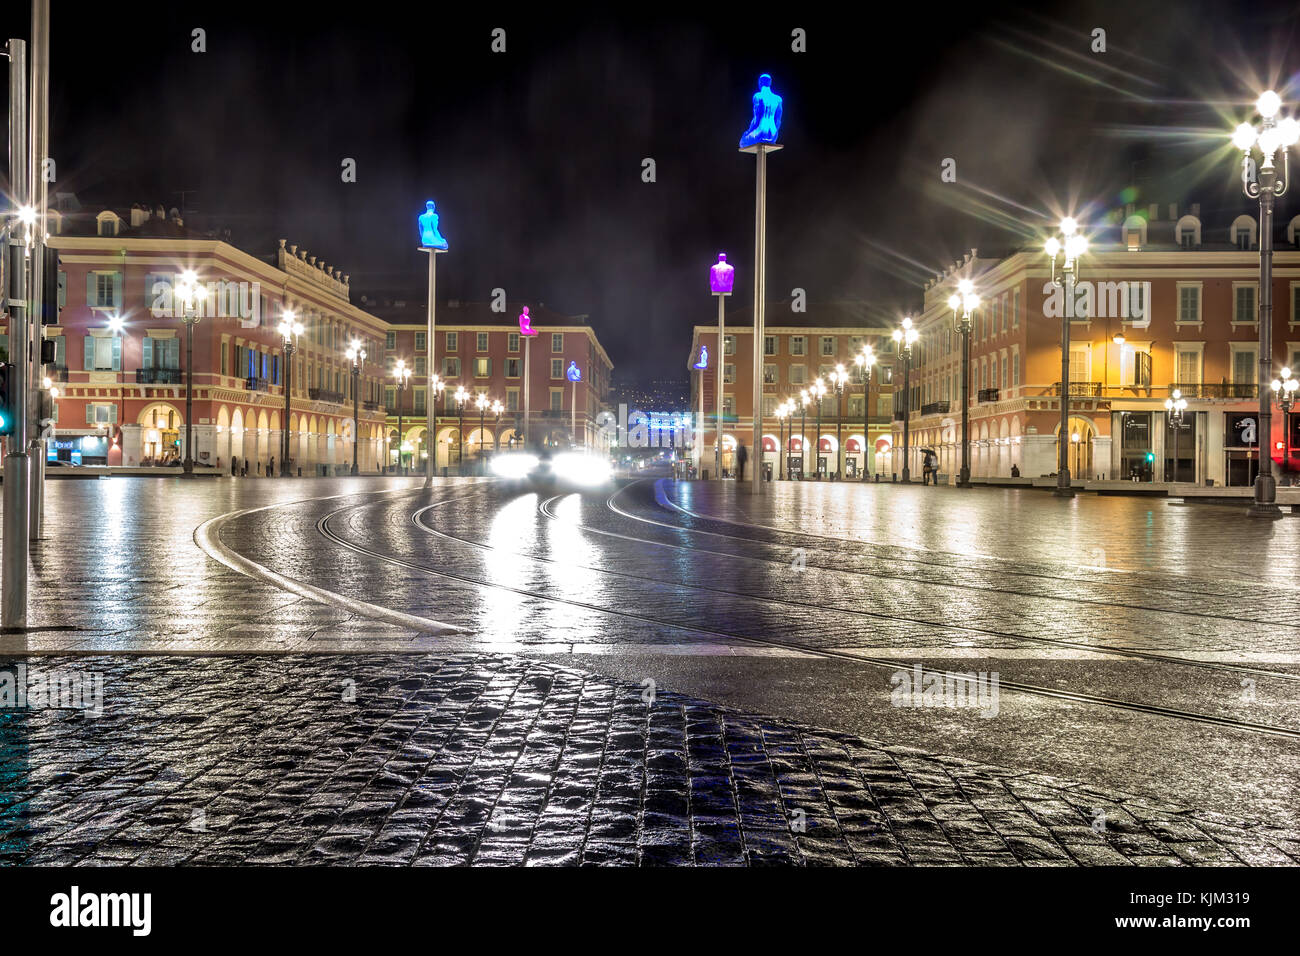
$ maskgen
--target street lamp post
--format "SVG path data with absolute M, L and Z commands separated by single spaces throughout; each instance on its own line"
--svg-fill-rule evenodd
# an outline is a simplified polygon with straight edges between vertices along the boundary
M 403 451 L 403 413 L 404 395 L 413 369 L 406 366 L 404 360 L 397 360 L 393 373 L 397 383 L 398 429 L 397 445 L 398 455 L 398 474 L 404 474 Z
M 961 279 L 958 285 L 958 292 L 949 297 L 948 304 L 954 313 L 954 320 L 962 336 L 961 401 L 961 417 L 962 439 L 961 462 L 957 486 L 963 488 L 970 488 L 969 397 L 969 373 L 970 361 L 969 340 L 972 324 L 972 311 L 979 307 L 980 297 L 974 292 L 973 283 L 968 279 Z
M 1254 500 L 1248 513 L 1255 517 L 1278 518 L 1282 514 L 1276 503 L 1276 481 L 1273 473 L 1271 449 L 1271 404 L 1267 382 L 1272 370 L 1272 286 L 1273 218 L 1276 199 L 1285 194 L 1289 184 L 1289 148 L 1300 139 L 1300 125 L 1294 117 L 1277 118 L 1283 103 L 1276 92 L 1269 90 L 1259 96 L 1255 107 L 1263 121 L 1258 129 L 1249 123 L 1241 123 L 1233 133 L 1233 144 L 1243 152 L 1242 169 L 1242 189 L 1247 198 L 1258 198 L 1260 207 L 1259 240 L 1260 274 L 1258 300 L 1259 345 L 1257 382 L 1258 386 L 1260 469 L 1255 481 Z M 1254 164 L 1252 150 L 1257 147 L 1262 157 L 1257 176 L 1251 175 Z M 1280 151 L 1282 160 L 1280 175 L 1274 159 Z
M 919 339 L 919 333 L 913 326 L 911 316 L 903 317 L 901 328 L 893 330 L 892 339 L 901 345 L 905 366 L 903 413 L 903 450 L 902 483 L 910 483 L 910 403 L 911 399 L 910 388 L 910 370 L 913 344 Z
M 836 411 L 837 415 L 836 428 L 837 450 L 837 469 L 835 475 L 838 480 L 843 480 L 845 459 L 842 440 L 842 420 L 844 416 L 844 410 L 843 403 L 845 387 L 849 375 L 842 364 L 837 364 L 835 370 L 829 375 L 836 394 Z
M 822 407 L 822 402 L 827 390 L 826 385 L 819 376 L 812 384 L 809 389 L 810 397 L 816 401 L 816 433 L 814 437 L 814 468 L 817 481 L 821 479 L 820 468 L 820 454 Z
M 360 340 L 354 338 L 345 353 L 347 357 L 351 362 L 351 373 L 354 404 L 353 460 L 351 468 L 351 476 L 359 475 L 358 460 L 359 436 L 359 381 L 362 364 L 367 356 Z
M 1275 379 L 1271 383 L 1271 389 L 1282 412 L 1284 453 L 1282 469 L 1283 481 L 1287 484 L 1287 472 L 1289 467 L 1290 451 L 1290 415 L 1295 399 L 1295 394 L 1300 385 L 1300 381 L 1292 377 L 1292 370 L 1288 367 L 1283 367 L 1280 371 L 1280 377 Z
M 1178 455 L 1178 434 L 1181 427 L 1184 411 L 1189 403 L 1183 398 L 1180 389 L 1174 389 L 1170 398 L 1166 399 L 1164 404 L 1167 411 L 1167 417 L 1173 432 L 1173 456 L 1172 477 L 1171 481 L 1175 483 L 1178 479 L 1179 460 Z M 1284 369 L 1284 373 L 1290 371 Z
M 761 494 L 764 486 L 761 473 L 762 402 L 763 384 L 763 345 L 765 334 L 766 258 L 766 154 L 783 148 L 777 143 L 783 112 L 782 98 L 771 89 L 771 75 L 764 73 L 759 76 L 759 88 L 752 98 L 752 116 L 750 124 L 740 140 L 740 151 L 754 153 L 756 160 L 754 290 L 752 361 L 753 441 L 759 450 L 756 464 L 751 473 L 751 494 Z
M 484 442 L 483 438 L 485 423 L 485 414 L 487 409 L 491 403 L 486 393 L 480 393 L 477 398 L 475 403 L 480 413 L 480 446 L 478 458 L 479 460 L 479 471 L 480 475 L 484 474 Z
M 457 408 L 459 422 L 458 427 L 458 475 L 464 477 L 463 456 L 465 442 L 463 432 L 464 410 L 469 394 L 463 386 L 458 386 L 454 396 Z
M 185 416 L 186 436 L 182 478 L 193 478 L 193 328 L 201 319 L 197 306 L 198 292 L 198 280 L 194 271 L 186 270 L 182 275 L 175 294 L 182 304 L 181 319 L 186 329 L 186 407 Z
M 523 419 L 524 423 L 522 443 L 525 447 L 529 446 L 531 441 L 531 395 L 530 372 L 530 352 L 532 339 L 538 335 L 538 331 L 532 328 L 528 307 L 524 306 L 519 317 L 520 334 L 524 341 Z
M 875 361 L 874 349 L 868 344 L 864 344 L 861 351 L 854 359 L 855 363 L 862 368 L 864 396 L 863 421 L 864 425 L 863 444 L 861 452 L 863 460 L 862 477 L 864 481 L 870 477 L 869 432 L 869 392 L 872 367 Z
M 1074 495 L 1068 462 L 1068 449 L 1067 445 L 1070 383 L 1069 358 L 1070 327 L 1075 305 L 1075 287 L 1078 280 L 1078 260 L 1086 252 L 1088 245 L 1086 237 L 1079 233 L 1076 221 L 1069 216 L 1060 221 L 1060 237 L 1053 236 L 1046 241 L 1044 249 L 1051 261 L 1052 282 L 1065 290 L 1065 302 L 1062 310 L 1061 351 L 1060 418 L 1058 438 L 1058 466 L 1057 485 L 1053 493 L 1060 497 L 1070 497 Z M 1063 272 L 1058 276 L 1056 269 L 1056 259 L 1064 252 Z
M 806 409 L 810 399 L 809 389 L 802 389 L 800 393 L 800 414 L 801 418 L 800 453 L 800 480 L 806 480 L 807 461 L 806 418 Z
M 297 348 L 295 339 L 303 333 L 304 327 L 296 318 L 295 312 L 290 308 L 283 311 L 282 321 L 277 329 L 282 337 L 284 364 L 284 386 L 285 406 L 281 453 L 281 477 L 291 477 L 290 464 L 291 435 L 290 430 L 293 357 Z
M 710 268 L 710 285 L 712 294 L 718 301 L 718 326 L 717 355 L 715 381 L 715 479 L 722 480 L 724 382 L 725 372 L 725 299 L 732 293 L 734 286 L 734 267 L 727 263 L 725 253 L 720 253 L 717 262 Z
M 498 441 L 499 429 L 501 417 L 505 407 L 500 400 L 494 400 L 491 407 L 495 417 L 494 426 L 493 447 L 494 457 L 498 450 Z
M 786 454 L 786 449 L 784 444 L 785 434 L 785 426 L 788 413 L 787 406 L 783 403 L 776 408 L 775 413 L 778 423 L 778 463 L 777 480 L 784 480 L 784 458 Z

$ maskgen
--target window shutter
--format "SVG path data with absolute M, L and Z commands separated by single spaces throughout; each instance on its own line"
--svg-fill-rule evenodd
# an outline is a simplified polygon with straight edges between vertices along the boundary
M 88 404 L 85 407 L 86 424 L 95 424 L 95 406 Z
M 93 336 L 88 335 L 84 337 L 84 346 L 83 350 L 84 360 L 84 370 L 89 371 L 94 369 L 95 349 L 95 340 Z
M 147 336 L 143 338 L 142 357 L 142 367 L 147 368 L 154 368 L 153 353 L 153 339 Z
M 121 371 L 121 338 L 117 336 L 112 337 L 112 367 L 114 371 Z
M 97 298 L 96 273 L 92 272 L 88 272 L 86 276 L 86 302 L 87 306 L 95 306 L 99 305 Z
M 123 286 L 122 275 L 119 273 L 112 273 L 113 293 L 113 299 L 112 304 L 115 309 L 121 310 L 123 301 Z
M 109 413 L 108 422 L 111 424 L 116 424 L 118 420 L 118 406 L 114 404 L 109 406 Z

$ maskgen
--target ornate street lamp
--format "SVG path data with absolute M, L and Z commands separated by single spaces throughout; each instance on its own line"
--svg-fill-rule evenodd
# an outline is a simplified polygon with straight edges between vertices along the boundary
M 285 402 L 284 425 L 282 434 L 281 461 L 281 477 L 291 477 L 290 462 L 291 438 L 290 428 L 293 354 L 297 351 L 296 338 L 304 333 L 304 325 L 297 320 L 295 312 L 291 309 L 284 309 L 282 319 L 277 329 L 282 337 L 284 372 L 284 390 Z
M 1164 405 L 1166 409 L 1168 422 L 1173 431 L 1173 456 L 1172 481 L 1176 482 L 1178 478 L 1178 439 L 1184 412 L 1188 404 L 1179 389 L 1174 389 L 1170 397 L 1165 400 Z
M 973 283 L 968 279 L 961 279 L 958 285 L 958 292 L 949 297 L 948 304 L 954 314 L 954 321 L 962 336 L 961 403 L 962 451 L 957 487 L 970 489 L 969 394 L 969 377 L 970 359 L 969 340 L 972 324 L 972 313 L 980 305 L 980 298 L 974 291 Z
M 910 483 L 910 465 L 909 461 L 910 451 L 910 371 L 912 348 L 919 337 L 919 333 L 913 326 L 912 320 L 909 316 L 903 318 L 901 328 L 895 329 L 892 334 L 893 340 L 900 345 L 904 356 L 905 368 L 903 412 L 903 435 L 904 441 L 902 475 L 902 483 Z
M 1074 312 L 1075 292 L 1079 269 L 1078 260 L 1086 252 L 1088 245 L 1086 237 L 1079 233 L 1077 222 L 1069 216 L 1060 221 L 1060 237 L 1053 236 L 1046 241 L 1044 249 L 1051 261 L 1052 283 L 1065 289 L 1065 303 L 1062 312 L 1060 422 L 1058 438 L 1058 465 L 1057 486 L 1053 494 L 1062 497 L 1072 497 L 1074 493 L 1071 483 L 1068 462 L 1069 365 L 1070 323 Z M 1056 260 L 1064 252 L 1064 260 L 1061 274 L 1057 275 Z
M 806 428 L 806 407 L 812 399 L 808 389 L 801 389 L 799 401 L 801 421 L 800 450 L 800 480 L 806 480 L 807 451 Z
M 459 419 L 458 430 L 458 475 L 463 477 L 464 473 L 463 465 L 464 439 L 463 431 L 464 409 L 470 393 L 462 386 L 458 386 L 454 395 Z
M 1300 385 L 1300 381 L 1292 377 L 1292 370 L 1288 367 L 1283 367 L 1280 371 L 1280 377 L 1273 380 L 1270 387 L 1282 412 L 1284 441 L 1283 478 L 1285 483 L 1290 457 L 1290 415 L 1295 399 L 1295 394 Z
M 864 395 L 863 421 L 864 425 L 863 446 L 861 450 L 863 459 L 862 480 L 867 480 L 870 475 L 870 457 L 868 453 L 869 437 L 869 392 L 872 368 L 875 362 L 875 355 L 874 350 L 870 344 L 864 344 L 861 351 L 854 358 L 854 363 L 861 368 L 862 372 Z
M 778 469 L 777 480 L 784 480 L 784 471 L 783 460 L 786 453 L 783 443 L 785 435 L 785 424 L 789 414 L 786 404 L 782 402 L 775 410 L 775 416 L 778 422 L 778 445 L 779 449 L 778 458 Z
M 821 437 L 820 433 L 822 413 L 822 401 L 828 390 L 825 382 L 819 376 L 811 385 L 809 389 L 810 399 L 816 402 L 816 433 L 814 437 L 814 465 L 816 480 L 820 480 L 820 445 Z
M 484 453 L 484 443 L 483 436 L 485 424 L 485 416 L 486 410 L 490 407 L 491 402 L 486 393 L 479 393 L 475 403 L 480 413 L 480 445 L 478 457 L 479 461 L 479 470 L 480 474 L 484 473 L 483 463 Z
M 843 406 L 844 390 L 850 376 L 842 364 L 837 364 L 835 368 L 829 375 L 830 380 L 835 392 L 837 400 L 836 406 L 837 420 L 836 424 L 837 452 L 837 467 L 836 476 L 838 480 L 843 480 L 844 463 L 845 459 L 843 449 L 841 427 L 844 413 Z
M 403 360 L 398 360 L 394 367 L 393 374 L 396 380 L 398 415 L 398 474 L 404 473 L 404 467 L 402 454 L 404 446 L 402 431 L 403 416 L 404 393 L 407 388 L 412 371 Z
M 1277 118 L 1283 103 L 1276 92 L 1269 90 L 1261 94 L 1255 105 L 1262 122 L 1258 128 L 1249 123 L 1241 123 L 1234 132 L 1232 142 L 1242 153 L 1242 189 L 1247 198 L 1258 199 L 1260 208 L 1259 235 L 1260 272 L 1258 298 L 1259 347 L 1258 352 L 1258 381 L 1260 470 L 1255 482 L 1253 503 L 1248 513 L 1256 517 L 1281 518 L 1281 512 L 1276 503 L 1276 482 L 1273 474 L 1271 448 L 1265 458 L 1264 450 L 1271 444 L 1271 404 L 1266 383 L 1272 368 L 1272 283 L 1273 223 L 1275 200 L 1286 193 L 1289 183 L 1289 148 L 1300 139 L 1300 125 L 1294 117 Z M 1255 163 L 1252 152 L 1257 147 L 1262 159 L 1255 176 Z M 1280 174 L 1274 160 L 1279 152 L 1282 161 Z
M 495 456 L 498 449 L 498 441 L 499 429 L 501 417 L 505 407 L 500 400 L 494 400 L 491 407 L 495 417 L 493 443 L 493 451 Z
M 180 300 L 182 312 L 180 317 L 186 328 L 186 404 L 185 419 L 186 431 L 185 452 L 182 477 L 193 478 L 193 335 L 194 326 L 202 319 L 197 304 L 199 293 L 199 285 L 196 273 L 192 270 L 184 270 L 175 291 L 176 298 Z
M 353 338 L 345 354 L 351 362 L 351 373 L 354 404 L 353 459 L 350 475 L 355 476 L 359 475 L 358 462 L 359 434 L 359 380 L 362 364 L 366 358 L 366 353 L 360 340 Z

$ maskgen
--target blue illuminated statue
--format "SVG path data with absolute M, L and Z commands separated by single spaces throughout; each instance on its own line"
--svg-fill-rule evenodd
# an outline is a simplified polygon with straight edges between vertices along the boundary
M 778 138 L 782 117 L 782 98 L 771 89 L 771 76 L 765 73 L 759 76 L 759 90 L 753 95 L 753 114 L 750 126 L 740 140 L 740 147 L 744 148 L 758 144 L 775 144 Z
M 447 250 L 448 244 L 439 231 L 439 216 L 435 211 L 435 205 L 433 200 L 427 200 L 426 205 L 426 212 L 418 216 L 418 221 L 421 238 L 421 247 L 428 249 Z
M 692 366 L 696 369 L 707 369 L 708 365 L 708 351 L 706 345 L 701 345 L 700 350 L 700 359 Z
M 566 372 L 567 377 L 570 382 L 578 383 L 581 379 L 581 374 L 580 370 L 574 361 L 571 361 Z

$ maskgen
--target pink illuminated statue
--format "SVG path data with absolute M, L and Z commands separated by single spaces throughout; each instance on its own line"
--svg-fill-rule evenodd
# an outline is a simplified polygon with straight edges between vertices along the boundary
M 539 334 L 537 330 L 534 330 L 531 326 L 531 320 L 528 307 L 524 306 L 519 317 L 520 334 L 526 336 L 535 336 Z
M 734 268 L 726 262 L 726 254 L 719 254 L 718 262 L 711 267 L 710 278 L 711 292 L 716 295 L 727 295 L 732 293 L 734 282 Z

